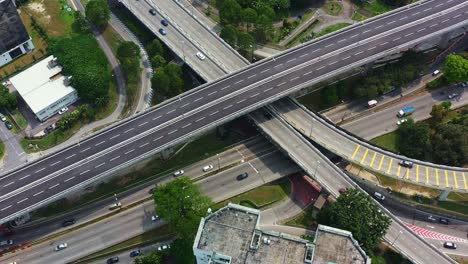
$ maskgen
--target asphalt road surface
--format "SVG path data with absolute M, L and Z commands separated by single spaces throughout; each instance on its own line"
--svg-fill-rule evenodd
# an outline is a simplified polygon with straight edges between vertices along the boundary
M 427 1 L 411 9 L 403 10 L 300 47 L 268 60 L 261 61 L 242 71 L 208 84 L 199 89 L 141 115 L 115 126 L 48 157 L 1 177 L 0 182 L 0 221 L 5 221 L 15 215 L 46 202 L 56 199 L 73 188 L 79 188 L 90 181 L 138 159 L 184 140 L 187 135 L 213 127 L 307 85 L 304 81 L 317 82 L 326 78 L 340 69 L 345 70 L 354 65 L 362 64 L 384 54 L 395 47 L 444 30 L 448 27 L 468 22 L 465 15 L 468 11 L 468 2 L 460 0 L 454 0 L 450 2 Z

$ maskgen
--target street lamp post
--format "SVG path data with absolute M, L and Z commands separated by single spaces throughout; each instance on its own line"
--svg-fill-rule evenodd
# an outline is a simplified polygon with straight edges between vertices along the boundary
M 320 164 L 320 161 L 317 160 L 315 168 L 313 177 L 315 178 L 317 170 Z
M 184 42 L 185 44 L 184 40 L 182 40 L 180 41 L 183 54 L 183 59 L 185 65 L 186 62 L 185 53 L 185 49 Z
M 395 239 L 392 243 L 391 245 L 393 246 L 394 244 L 398 239 L 402 233 L 401 229 L 399 232 L 399 233 Z

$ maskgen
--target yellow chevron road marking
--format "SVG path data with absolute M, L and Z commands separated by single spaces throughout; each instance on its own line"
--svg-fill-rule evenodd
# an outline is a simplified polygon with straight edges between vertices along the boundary
M 438 169 L 435 169 L 436 175 L 436 185 L 439 186 L 439 178 Z
M 448 174 L 447 170 L 444 171 L 446 183 L 446 187 L 450 187 L 449 184 L 448 178 Z
M 419 165 L 416 165 L 416 182 L 420 181 L 419 180 Z
M 354 159 L 357 153 L 360 148 L 360 144 L 359 146 L 358 144 L 352 156 L 352 159 Z
M 373 165 L 377 154 L 377 152 L 374 152 L 373 156 L 371 160 L 371 162 L 369 166 L 372 168 Z
M 387 171 L 387 174 L 390 174 L 391 168 L 393 162 L 393 158 L 390 158 L 390 160 Z
M 360 162 L 362 164 L 363 164 L 369 151 L 369 149 L 367 148 Z
M 379 172 L 380 171 L 385 157 L 386 156 L 382 155 L 378 168 Z
M 455 171 L 453 171 L 453 174 L 455 186 L 458 190 L 458 183 L 457 176 Z

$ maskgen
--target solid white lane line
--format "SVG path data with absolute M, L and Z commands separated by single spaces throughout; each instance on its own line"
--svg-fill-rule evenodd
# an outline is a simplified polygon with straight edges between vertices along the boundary
M 280 63 L 282 64 L 279 64 L 273 67 L 276 68 L 282 66 L 284 64 Z
M 26 199 L 23 199 L 17 202 L 17 204 L 19 204 L 27 200 L 28 200 L 28 198 L 24 198 Z
M 113 161 L 119 158 L 120 158 L 120 156 L 116 156 L 118 157 L 115 157 L 109 160 L 109 161 Z
M 207 95 L 210 96 L 218 92 L 216 90 L 212 92 Z
M 6 187 L 15 183 L 15 181 L 14 181 L 12 182 L 11 182 L 3 186 L 4 187 Z
M 126 133 L 132 131 L 134 128 L 131 128 L 129 129 L 123 132 Z
M 156 141 L 163 138 L 165 136 L 161 136 L 157 138 L 152 141 Z
M 165 113 L 168 114 L 169 114 L 177 110 L 175 109 L 173 109 Z
M 247 99 L 241 99 L 243 100 L 239 100 L 237 103 L 239 104 L 245 101 Z
M 314 70 L 310 71 L 306 73 L 303 74 L 303 76 L 305 76 L 312 73 L 313 71 Z
M 73 154 L 69 156 L 64 159 L 69 159 L 77 155 L 75 154 Z M 100 143 L 98 144 L 104 143 L 104 141 Z
M 298 75 L 297 77 L 295 77 L 291 79 L 289 80 L 291 81 L 295 81 L 293 80 L 299 79 Z
M 40 169 L 36 171 L 34 172 L 36 173 L 40 172 L 46 169 L 45 168 L 45 167 Z M 74 156 L 74 155 L 73 154 L 73 156 Z
M 169 135 L 178 131 L 177 129 L 169 132 L 168 131 L 168 135 Z
M 181 127 L 184 128 L 185 128 L 191 125 L 193 123 L 188 123 L 190 124 L 187 124 Z
M 32 196 L 36 196 L 44 192 L 45 191 L 41 191 L 37 193 Z
M 162 115 L 158 116 L 152 119 L 153 121 L 159 119 L 161 116 Z
M 206 118 L 204 117 L 202 117 L 194 121 L 197 122 L 198 122 Z
M 145 143 L 139 146 L 139 148 L 141 148 L 146 146 L 150 143 L 148 142 L 146 143 Z
M 307 54 L 309 53 L 306 53 L 300 56 L 299 57 L 301 58 L 309 55 Z
M 256 173 L 260 173 L 259 172 L 249 161 L 248 163 L 251 167 Z
M 333 43 L 326 45 L 325 48 L 329 47 L 335 44 Z
M 120 134 L 118 134 L 116 135 L 111 137 L 110 139 L 113 139 L 120 136 Z
M 189 103 L 187 103 L 181 106 L 181 108 L 183 108 L 191 104 Z
M 230 85 L 228 85 L 226 86 L 220 89 L 223 90 L 224 90 L 230 87 Z
M 394 39 L 391 41 L 396 41 L 402 38 L 400 37 L 398 37 Z
M 254 77 L 258 74 L 254 74 L 252 75 L 247 77 L 247 79 L 249 79 Z
M 296 58 L 293 58 L 289 60 L 285 63 L 289 63 L 296 60 Z
M 257 96 L 258 95 L 260 94 L 258 93 L 255 94 L 250 96 L 252 98 Z
M 287 83 L 285 82 L 283 82 L 277 85 L 276 86 L 278 87 L 283 85 Z
M 80 173 L 80 175 L 82 175 L 90 171 L 89 169 L 87 170 L 86 170 Z
M 414 34 L 415 33 L 408 33 L 410 34 L 406 34 L 405 37 L 407 37 Z
M 104 162 L 100 164 L 95 166 L 95 168 L 97 168 L 102 166 L 106 163 Z
M 3 211 L 11 207 L 11 205 L 8 206 L 3 208 L 0 210 L 1 211 Z
M 244 81 L 244 79 L 242 79 L 238 81 L 233 84 L 237 84 L 240 83 Z
M 363 51 L 361 51 L 356 53 L 353 55 L 358 55 L 363 53 Z
M 54 166 L 60 163 L 62 161 L 58 161 L 53 163 L 49 166 Z
M 269 71 L 271 69 L 267 69 L 262 71 L 259 73 L 264 73 Z
M 318 68 L 315 70 L 320 70 L 324 68 L 326 66 L 322 66 Z
M 65 182 L 69 181 L 75 178 L 75 176 L 71 177 L 63 181 Z
M 146 122 L 139 124 L 138 127 L 140 127 L 145 125 L 149 122 L 147 120 Z
M 268 92 L 268 91 L 273 89 L 273 87 L 271 87 L 267 89 L 262 92 Z
M 233 106 L 232 103 L 231 105 L 224 107 L 223 110 L 225 110 Z M 189 125 L 190 125 L 190 124 L 189 123 Z
M 25 176 L 24 176 L 18 179 L 21 180 L 22 180 L 29 177 L 31 175 L 29 174 Z
M 195 99 L 194 102 L 196 102 L 203 99 L 203 97 L 202 97 Z
M 342 58 L 342 60 L 345 60 L 350 58 L 352 56 L 349 56 Z
M 54 185 L 50 187 L 48 188 L 51 189 L 52 189 L 60 185 L 60 183 L 58 183 Z
M 209 114 L 211 116 L 216 114 L 220 111 L 216 111 Z
M 90 149 L 92 147 L 88 147 L 88 148 L 81 150 L 80 153 L 82 153 Z
M 104 141 L 102 141 L 94 145 L 97 146 L 98 146 L 106 142 Z M 132 127 L 132 129 L 133 129 L 133 128 Z

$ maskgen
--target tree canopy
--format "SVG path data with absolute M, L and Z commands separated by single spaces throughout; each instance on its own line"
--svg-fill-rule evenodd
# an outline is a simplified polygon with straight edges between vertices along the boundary
M 61 38 L 53 39 L 49 46 L 49 51 L 57 57 L 59 62 L 63 67 L 63 74 L 72 76 L 71 82 L 72 86 L 76 89 L 80 98 L 86 101 L 100 106 L 106 103 L 108 99 L 108 93 L 111 77 L 108 60 L 94 37 L 91 35 L 78 35 L 71 38 Z
M 160 255 L 154 252 L 147 254 L 136 258 L 134 262 L 136 264 L 158 264 L 162 263 Z
M 427 155 L 430 153 L 431 144 L 430 141 L 430 129 L 428 123 L 420 122 L 416 123 L 409 117 L 408 121 L 400 125 L 398 131 L 398 147 L 401 153 L 402 154 L 409 157 L 422 160 L 429 158 Z
M 16 95 L 9 92 L 8 88 L 7 88 L 1 84 L 0 85 L 0 108 L 6 108 L 12 110 L 16 108 L 17 104 L 17 100 Z
M 138 45 L 133 42 L 129 41 L 125 41 L 120 43 L 117 50 L 117 57 L 120 62 L 122 66 L 122 69 L 127 79 L 137 76 L 140 68 L 140 49 Z
M 468 60 L 463 58 L 464 57 L 457 55 L 451 54 L 446 57 L 444 66 L 442 69 L 443 74 L 444 72 L 444 78 L 449 82 L 447 83 L 452 83 L 463 82 L 468 81 Z
M 455 166 L 465 166 L 468 162 L 468 125 L 458 124 L 441 124 L 437 126 L 436 131 L 434 135 L 432 140 L 433 154 L 433 158 L 435 162 L 448 165 Z
M 319 214 L 318 219 L 320 223 L 346 230 L 352 232 L 353 236 L 367 252 L 371 252 L 374 247 L 383 237 L 387 231 L 390 225 L 390 218 L 380 212 L 377 206 L 368 195 L 361 192 L 355 189 L 347 189 L 345 194 L 339 196 L 335 202 L 331 203 L 330 207 L 322 210 Z
M 146 49 L 149 56 L 151 58 L 157 55 L 163 56 L 164 58 L 164 48 L 162 44 L 158 39 L 154 39 L 147 45 Z
M 241 12 L 242 8 L 236 0 L 225 0 L 220 3 L 218 7 L 219 9 L 219 16 L 220 14 L 221 23 L 225 25 L 230 24 L 236 25 L 240 22 L 241 18 Z
M 110 18 L 110 10 L 109 6 L 105 0 L 92 0 L 87 3 L 87 4 L 85 8 L 85 14 L 89 21 L 98 27 L 102 27 L 102 26 L 106 25 Z

